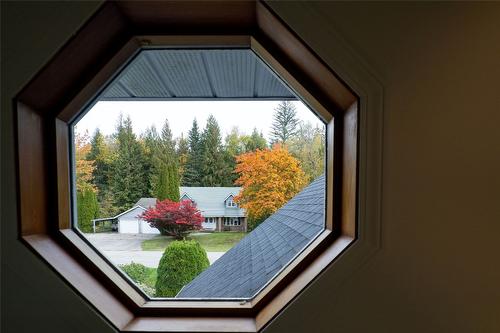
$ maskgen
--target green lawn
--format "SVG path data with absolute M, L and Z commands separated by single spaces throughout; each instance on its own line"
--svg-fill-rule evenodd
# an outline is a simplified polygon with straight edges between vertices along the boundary
M 239 232 L 215 232 L 213 233 L 199 234 L 191 235 L 186 238 L 189 240 L 195 240 L 208 252 L 226 252 L 244 237 L 247 233 Z M 174 241 L 174 238 L 169 236 L 157 236 L 151 239 L 143 241 L 141 245 L 144 251 L 163 251 L 167 247 L 170 242 Z

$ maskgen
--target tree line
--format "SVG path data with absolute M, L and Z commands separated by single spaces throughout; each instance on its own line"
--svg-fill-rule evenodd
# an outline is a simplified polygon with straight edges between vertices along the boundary
M 98 128 L 91 136 L 75 134 L 75 152 L 78 220 L 80 229 L 86 232 L 91 230 L 91 219 L 97 217 L 110 217 L 131 207 L 140 197 L 154 197 L 160 200 L 169 199 L 173 201 L 179 201 L 179 186 L 199 186 L 204 187 L 233 186 L 240 175 L 236 172 L 238 157 L 250 152 L 261 151 L 279 145 L 297 159 L 308 183 L 324 172 L 324 128 L 313 127 L 310 123 L 304 123 L 297 118 L 295 107 L 290 101 L 280 102 L 275 111 L 271 127 L 269 143 L 256 128 L 249 134 L 242 133 L 235 127 L 224 138 L 215 117 L 209 116 L 204 128 L 200 128 L 195 118 L 187 136 L 173 137 L 169 122 L 166 119 L 159 131 L 154 125 L 139 136 L 134 135 L 132 122 L 129 116 L 119 116 L 114 134 L 105 137 Z

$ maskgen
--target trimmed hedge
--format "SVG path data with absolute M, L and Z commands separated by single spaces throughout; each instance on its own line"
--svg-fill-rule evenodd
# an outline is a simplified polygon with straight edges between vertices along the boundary
M 180 290 L 202 272 L 209 267 L 209 261 L 205 251 L 197 241 L 173 241 L 166 249 L 161 259 L 157 270 L 156 293 L 156 297 L 175 297 Z

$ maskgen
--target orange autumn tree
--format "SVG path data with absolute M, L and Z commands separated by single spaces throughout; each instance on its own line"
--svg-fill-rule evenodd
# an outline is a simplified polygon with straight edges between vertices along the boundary
M 285 149 L 279 145 L 276 145 L 271 149 L 258 150 L 240 155 L 236 157 L 237 164 L 235 171 L 240 175 L 235 184 L 241 185 L 242 189 L 239 195 L 235 197 L 235 201 L 239 203 L 242 208 L 246 209 L 250 222 L 250 226 L 254 227 L 275 212 L 298 193 L 306 184 L 306 175 L 300 166 L 300 162 L 295 158 Z
M 75 136 L 74 145 L 75 151 L 76 183 L 77 191 L 84 191 L 89 190 L 96 191 L 96 187 L 92 183 L 92 175 L 95 168 L 94 161 L 90 161 L 86 159 L 91 149 L 88 133 L 80 134 L 75 131 Z

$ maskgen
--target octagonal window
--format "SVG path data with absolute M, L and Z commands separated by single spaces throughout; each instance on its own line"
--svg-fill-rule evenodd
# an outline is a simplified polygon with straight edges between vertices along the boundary
M 143 49 L 123 68 L 72 123 L 73 181 L 73 226 L 86 241 L 134 286 L 152 299 L 252 299 L 311 244 L 325 228 L 326 194 L 325 166 L 326 156 L 326 124 L 283 80 L 249 49 Z

